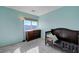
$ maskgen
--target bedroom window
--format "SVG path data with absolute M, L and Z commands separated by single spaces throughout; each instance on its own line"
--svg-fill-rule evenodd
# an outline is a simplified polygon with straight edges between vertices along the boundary
M 24 31 L 35 29 L 37 29 L 38 25 L 38 21 L 36 20 L 24 20 Z

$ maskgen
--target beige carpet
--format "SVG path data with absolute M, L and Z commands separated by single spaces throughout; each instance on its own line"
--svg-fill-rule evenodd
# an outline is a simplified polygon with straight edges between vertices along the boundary
M 23 42 L 12 45 L 0 48 L 0 53 L 62 53 L 62 51 L 58 49 L 53 48 L 47 45 L 45 45 L 44 39 L 39 38 L 41 39 L 36 39 L 29 42 Z

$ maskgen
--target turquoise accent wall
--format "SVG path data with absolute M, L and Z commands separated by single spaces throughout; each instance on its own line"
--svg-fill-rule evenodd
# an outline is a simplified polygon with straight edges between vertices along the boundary
M 19 20 L 18 18 L 21 16 L 25 16 L 29 18 L 29 17 L 34 19 L 38 19 L 38 16 L 36 16 L 29 14 L 25 13 L 15 10 L 5 7 L 0 6 L 0 47 L 12 44 L 20 42 L 22 42 L 22 41 L 24 38 L 24 32 L 23 34 L 24 30 L 23 21 Z
M 44 38 L 45 32 L 46 31 L 50 30 L 54 28 L 58 28 L 62 27 L 76 30 L 79 30 L 79 7 L 77 6 L 66 6 L 61 8 L 46 14 L 41 16 L 40 17 L 39 24 L 40 22 L 40 27 L 42 30 L 42 35 Z
M 18 18 L 21 16 L 25 16 L 29 18 L 38 19 L 39 18 L 39 27 L 42 31 L 42 36 L 44 39 L 45 31 L 46 31 L 50 30 L 54 28 L 62 27 L 72 29 L 79 30 L 79 7 L 78 6 L 74 6 L 74 7 L 69 6 L 67 7 L 63 7 L 61 8 L 46 14 L 41 16 L 40 17 L 26 13 L 15 10 L 5 7 L 0 7 L 0 47 L 8 45 L 13 44 L 20 42 L 24 39 L 24 32 L 23 34 L 24 30 L 23 21 L 19 20 Z

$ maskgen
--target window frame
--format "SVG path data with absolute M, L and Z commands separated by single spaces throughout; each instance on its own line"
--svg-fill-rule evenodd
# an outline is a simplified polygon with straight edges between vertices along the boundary
M 29 20 L 29 19 L 27 20 L 32 22 L 31 23 L 29 26 L 30 26 L 30 29 L 29 30 L 30 30 L 37 29 L 39 25 L 39 24 L 38 20 Z M 36 21 L 37 23 L 37 24 L 36 28 L 33 28 L 32 21 Z M 27 30 L 25 30 L 25 27 L 24 30 L 25 31 L 27 31 L 29 31 Z M 26 19 L 23 21 L 27 21 Z M 26 26 L 25 24 L 24 26 Z

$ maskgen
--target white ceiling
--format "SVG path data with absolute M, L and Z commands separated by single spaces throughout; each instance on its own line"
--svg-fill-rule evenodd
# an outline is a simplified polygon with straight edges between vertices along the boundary
M 54 10 L 61 8 L 61 6 L 8 6 L 8 8 L 11 8 L 14 9 L 34 15 L 40 16 L 52 11 L 54 11 Z M 32 11 L 32 10 L 34 10 Z M 33 11 L 35 11 L 33 12 Z

